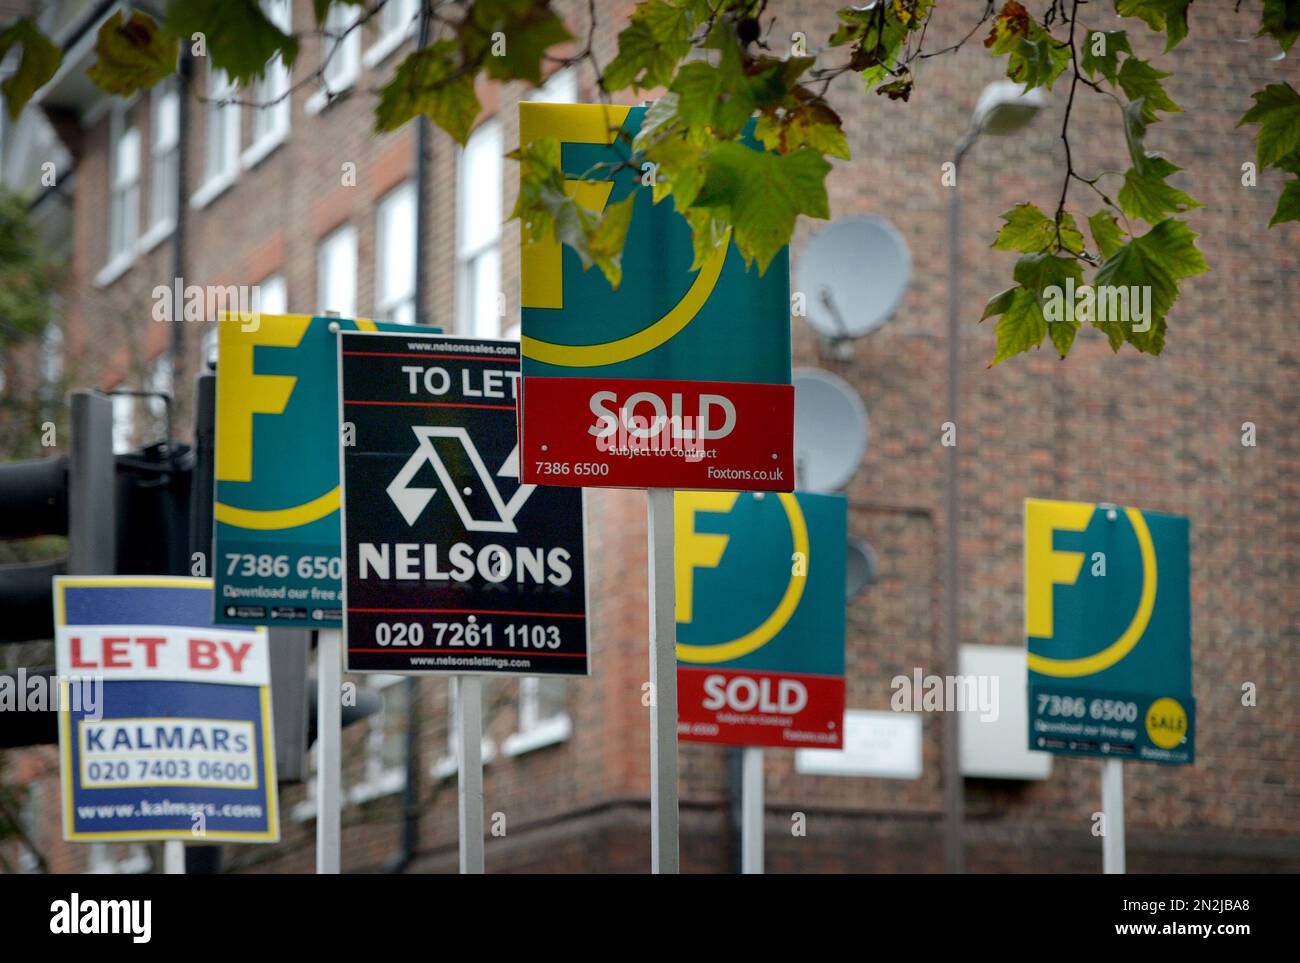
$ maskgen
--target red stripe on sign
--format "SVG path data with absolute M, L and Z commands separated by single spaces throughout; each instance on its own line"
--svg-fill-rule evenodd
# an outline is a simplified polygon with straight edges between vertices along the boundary
M 724 668 L 698 668 L 678 665 L 678 734 L 681 741 L 787 748 L 842 748 L 846 685 L 842 677 Z
M 350 405 L 385 406 L 415 406 L 420 407 L 443 408 L 484 409 L 493 410 L 515 411 L 515 405 L 508 406 L 467 403 L 442 403 L 403 401 L 357 400 L 346 400 L 342 403 Z
M 362 608 L 349 606 L 347 611 L 362 613 L 383 613 L 462 614 L 519 616 L 528 617 L 567 618 L 584 619 L 586 614 L 576 613 L 555 613 L 523 611 L 431 608 Z
M 792 492 L 794 386 L 783 384 L 551 377 L 524 377 L 521 413 L 521 482 L 530 484 L 589 487 L 669 488 Z
M 387 352 L 343 351 L 344 356 L 385 357 L 403 357 L 450 360 L 466 360 L 489 361 L 499 360 L 518 361 L 518 354 L 506 354 L 498 355 L 429 353 L 421 352 Z

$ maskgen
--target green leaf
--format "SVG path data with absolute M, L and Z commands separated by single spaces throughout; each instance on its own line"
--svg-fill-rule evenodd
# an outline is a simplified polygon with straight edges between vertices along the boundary
M 644 156 L 657 166 L 652 192 L 653 202 L 657 203 L 670 194 L 674 197 L 676 207 L 680 210 L 692 205 L 704 179 L 704 168 L 703 164 L 704 148 L 680 136 L 671 136 L 662 139 L 645 152 Z
M 1041 86 L 1050 87 L 1071 62 L 1070 46 L 1053 38 L 1049 31 L 1027 14 L 1025 8 L 1014 0 L 1005 6 L 995 21 L 991 34 L 984 42 L 994 56 L 1008 56 L 1006 73 L 1009 78 L 1023 84 L 1026 90 Z
M 1043 310 L 1044 303 L 1053 298 L 1063 299 L 1072 282 L 1075 289 L 1082 283 L 1082 267 L 1075 258 L 1036 253 L 1023 256 L 1016 263 L 1013 274 L 1018 285 L 1002 292 L 989 301 L 980 319 L 1001 315 L 996 327 L 997 348 L 990 367 L 1015 355 L 1040 346 L 1044 337 L 1050 333 L 1053 343 L 1063 358 L 1073 341 L 1078 322 L 1071 312 L 1065 312 L 1059 321 L 1050 324 Z
M 1006 222 L 992 245 L 995 250 L 1014 250 L 1023 253 L 1055 252 L 1061 248 L 1076 253 L 1083 251 L 1083 238 L 1076 226 L 1073 218 L 1067 211 L 1062 214 L 1059 245 L 1057 223 L 1031 203 L 1023 203 L 1001 215 Z
M 989 366 L 994 366 L 1013 356 L 1040 347 L 1048 327 L 1041 309 L 1030 292 L 1022 286 L 1012 289 L 1008 305 L 995 326 L 997 341 L 996 352 Z
M 463 64 L 480 65 L 488 76 L 500 80 L 522 79 L 536 86 L 542 82 L 542 65 L 547 51 L 553 46 L 571 40 L 572 36 L 562 20 L 550 7 L 550 0 L 474 0 L 461 23 L 459 40 Z M 499 48 L 493 43 L 495 34 L 504 40 Z
M 631 17 L 629 25 L 618 36 L 619 53 L 604 70 L 601 82 L 606 91 L 616 91 L 629 86 L 646 89 L 669 85 L 679 62 L 690 52 L 698 12 L 689 5 L 679 5 L 656 0 L 650 0 L 637 6 Z
M 1132 239 L 1104 263 L 1095 276 L 1095 288 L 1135 289 L 1145 303 L 1149 292 L 1149 316 L 1143 321 L 1150 329 L 1135 332 L 1135 312 L 1130 305 L 1129 316 L 1117 319 L 1093 320 L 1093 325 L 1107 333 L 1114 348 L 1117 335 L 1144 353 L 1160 354 L 1164 344 L 1167 314 L 1178 297 L 1180 280 L 1208 270 L 1206 262 L 1194 243 L 1197 236 L 1183 221 L 1169 219 L 1159 223 L 1144 235 Z
M 617 289 L 622 281 L 621 258 L 637 194 L 635 190 L 622 200 L 608 205 L 588 237 L 588 249 L 592 260 L 600 269 L 612 287 Z
M 247 84 L 263 76 L 270 62 L 278 55 L 286 66 L 292 66 L 299 51 L 298 40 L 282 31 L 267 17 L 256 0 L 170 0 L 162 33 L 173 41 L 182 40 L 188 41 L 194 32 L 205 34 L 207 53 L 213 67 L 240 84 Z M 175 49 L 172 45 L 171 50 L 174 65 Z
M 22 46 L 22 55 L 13 71 L 0 85 L 11 121 L 16 119 L 35 92 L 52 78 L 62 60 L 61 51 L 41 32 L 32 19 L 22 17 L 0 31 L 0 62 L 4 61 L 11 48 Z
M 1288 221 L 1300 221 L 1300 179 L 1291 178 L 1285 184 L 1275 212 L 1270 222 L 1269 227 Z
M 695 201 L 695 207 L 722 209 L 733 229 L 734 239 L 746 263 L 756 260 L 762 274 L 774 256 L 790 241 L 797 216 L 801 214 L 824 219 L 830 216 L 824 180 L 831 166 L 817 151 L 805 148 L 783 155 L 752 149 L 738 143 L 727 142 L 713 149 L 707 156 L 705 181 Z
M 1094 31 L 1087 34 L 1082 50 L 1081 66 L 1094 80 L 1099 72 L 1114 86 L 1118 81 L 1118 55 L 1122 52 L 1132 54 L 1126 32 L 1122 30 L 1110 31 Z
M 1170 75 L 1154 68 L 1146 61 L 1131 56 L 1126 58 L 1118 74 L 1118 84 L 1132 102 L 1142 98 L 1144 119 L 1149 123 L 1155 120 L 1157 111 L 1170 112 L 1181 112 L 1181 108 L 1169 97 L 1159 81 Z
M 1103 259 L 1110 259 L 1123 246 L 1125 234 L 1114 214 L 1107 210 L 1101 210 L 1089 218 L 1090 230 L 1095 243 Z
M 1287 155 L 1300 150 L 1300 94 L 1287 83 L 1269 84 L 1263 89 L 1252 94 L 1255 103 L 1238 122 L 1238 127 L 1248 123 L 1261 125 L 1257 135 L 1257 159 L 1259 167 L 1275 166 Z
M 748 80 L 742 69 L 738 48 L 733 44 L 724 48 L 717 67 L 705 61 L 693 61 L 681 66 L 670 89 L 678 95 L 678 115 L 686 125 L 696 128 L 710 128 L 722 139 L 736 136 L 749 120 L 755 105 Z
M 1300 4 L 1294 0 L 1264 0 L 1263 10 L 1259 35 L 1268 35 L 1275 38 L 1284 52 L 1290 50 L 1300 33 Z
M 1142 20 L 1154 31 L 1166 33 L 1167 38 L 1165 50 L 1171 50 L 1188 35 L 1187 8 L 1193 0 L 1116 0 L 1115 5 L 1116 13 L 1123 17 L 1136 17 Z
M 423 114 L 463 146 L 481 109 L 475 90 L 473 73 L 461 68 L 458 61 L 456 41 L 447 39 L 411 53 L 398 67 L 391 81 L 384 87 L 376 111 L 376 132 L 392 131 L 414 117 Z
M 802 147 L 809 147 L 823 154 L 849 160 L 851 156 L 839 115 L 822 101 L 810 101 L 792 109 L 782 111 L 780 116 L 770 112 L 760 115 L 756 123 L 755 134 L 766 147 L 779 153 L 790 153 Z
M 1202 206 L 1198 201 L 1165 181 L 1165 175 L 1158 176 L 1154 173 L 1143 173 L 1131 167 L 1125 174 L 1124 184 L 1117 195 L 1117 202 L 1127 217 L 1140 219 L 1153 224 L 1164 219 L 1167 214 L 1184 212 Z M 1172 173 L 1181 169 L 1161 158 L 1149 157 L 1147 170 L 1160 170 Z

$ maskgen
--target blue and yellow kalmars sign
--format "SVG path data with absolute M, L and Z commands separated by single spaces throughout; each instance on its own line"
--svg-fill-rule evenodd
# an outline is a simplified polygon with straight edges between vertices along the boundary
M 521 453 L 523 482 L 550 485 L 791 491 L 793 484 L 793 393 L 791 367 L 788 248 L 778 253 L 761 276 L 726 239 L 695 270 L 691 228 L 669 197 L 656 204 L 642 171 L 627 165 L 628 144 L 642 127 L 645 107 L 524 103 L 520 107 L 520 139 L 523 146 L 546 137 L 560 142 L 562 166 L 577 203 L 595 212 L 633 197 L 633 214 L 622 257 L 622 283 L 614 290 L 599 270 L 584 271 L 576 253 L 550 238 L 523 246 L 521 253 L 523 388 Z M 611 172 L 603 180 L 584 180 L 603 170 Z
M 688 491 L 674 493 L 679 739 L 750 746 L 841 748 L 845 699 L 845 585 L 847 500 L 842 496 L 798 492 L 778 494 Z
M 341 593 L 339 455 L 336 337 L 329 329 L 334 322 L 343 330 L 403 330 L 401 325 L 306 315 L 231 316 L 220 318 L 218 343 L 214 543 L 215 620 L 222 624 L 336 628 L 342 623 Z
M 1029 749 L 1184 765 L 1194 761 L 1195 702 L 1192 696 L 1189 570 L 1189 526 L 1186 518 L 1109 505 L 1030 499 L 1025 502 L 1025 612 L 1029 677 Z

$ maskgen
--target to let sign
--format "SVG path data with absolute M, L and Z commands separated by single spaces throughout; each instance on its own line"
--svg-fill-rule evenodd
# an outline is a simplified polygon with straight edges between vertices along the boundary
M 418 335 L 408 330 L 399 334 L 341 333 L 339 343 L 347 664 L 350 671 L 476 674 L 583 675 L 588 673 L 583 493 L 578 489 L 542 487 L 520 483 L 517 427 L 518 343 Z

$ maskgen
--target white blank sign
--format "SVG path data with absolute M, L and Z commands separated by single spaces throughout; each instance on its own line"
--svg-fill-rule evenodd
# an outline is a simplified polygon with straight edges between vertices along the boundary
M 806 774 L 906 779 L 915 780 L 922 774 L 921 733 L 921 720 L 918 714 L 910 712 L 848 710 L 844 716 L 844 749 L 800 749 L 796 751 L 795 766 L 797 772 Z

